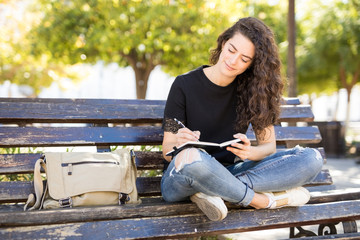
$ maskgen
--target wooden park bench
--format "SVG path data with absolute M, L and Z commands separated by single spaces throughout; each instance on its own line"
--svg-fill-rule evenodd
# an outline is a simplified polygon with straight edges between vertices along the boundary
M 182 238 L 290 227 L 290 237 L 310 236 L 315 234 L 304 229 L 300 226 L 320 224 L 319 231 L 327 226 L 331 229 L 330 233 L 337 233 L 336 224 L 343 222 L 344 234 L 351 237 L 360 237 L 356 231 L 356 220 L 360 219 L 360 193 L 339 193 L 312 195 L 310 203 L 301 207 L 293 207 L 270 210 L 260 210 L 239 208 L 228 203 L 229 211 L 228 216 L 223 221 L 211 222 L 192 202 L 166 203 L 161 199 L 160 182 L 164 161 L 159 146 L 162 141 L 162 132 L 161 125 L 165 101 L 151 100 L 68 99 L 67 99 L 46 99 L 0 98 L 0 180 L 0 239 L 101 239 Z M 23 205 L 29 193 L 33 192 L 33 184 L 29 176 L 33 173 L 34 163 L 41 155 L 38 151 L 46 147 L 57 147 L 59 151 L 72 151 L 73 147 L 91 146 L 99 152 L 106 151 L 118 146 L 125 146 L 135 150 L 138 171 L 137 186 L 143 203 L 136 206 L 132 205 L 70 208 L 24 212 Z M 300 105 L 299 99 L 285 99 L 282 107 L 281 126 L 276 126 L 277 143 L 279 150 L 298 144 L 302 145 L 321 142 L 321 137 L 317 127 L 303 124 L 314 119 L 310 106 Z M 333 184 L 328 170 L 323 169 L 314 181 L 306 187 Z M 253 133 L 250 129 L 247 134 L 251 140 L 256 141 Z

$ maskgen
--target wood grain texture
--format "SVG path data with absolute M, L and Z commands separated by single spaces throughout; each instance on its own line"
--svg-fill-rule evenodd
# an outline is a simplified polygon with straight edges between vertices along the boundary
M 0 227 L 19 226 L 27 226 L 43 224 L 44 220 L 48 223 L 54 224 L 91 221 L 106 220 L 125 219 L 129 218 L 150 217 L 173 216 L 179 215 L 198 214 L 202 212 L 195 205 L 189 201 L 184 202 L 170 203 L 164 201 L 159 197 L 157 198 L 143 198 L 143 203 L 139 205 L 109 206 L 93 207 L 84 207 L 50 210 L 23 212 L 22 209 L 23 205 L 2 205 L 0 209 Z M 342 194 L 338 193 L 332 194 L 323 194 L 316 196 L 312 196 L 308 204 L 318 204 L 354 200 L 358 200 L 360 197 L 360 192 L 351 192 Z M 231 210 L 235 209 L 240 210 L 244 210 L 242 207 L 226 202 L 227 207 Z M 254 211 L 258 210 L 252 209 Z
M 202 236 L 212 234 L 220 234 L 278 228 L 312 224 L 317 223 L 334 222 L 360 219 L 360 200 L 328 203 L 270 210 L 231 210 L 223 221 L 215 222 L 210 221 L 202 213 L 198 213 L 175 216 L 144 218 L 136 218 L 116 220 L 70 223 L 49 225 L 44 220 L 44 225 L 19 227 L 15 228 L 7 227 L 0 229 L 0 237 L 3 239 L 35 239 L 61 237 L 72 239 L 76 238 L 83 239 L 140 239 L 181 237 L 189 237 Z M 329 219 L 329 212 L 333 216 Z
M 160 145 L 162 141 L 163 131 L 160 126 L 137 126 L 135 127 L 0 127 L 0 147 L 38 147 L 61 146 L 90 146 L 113 145 Z M 282 143 L 286 142 L 295 144 L 316 143 L 321 142 L 321 136 L 317 126 L 305 127 L 285 127 L 275 126 L 276 139 L 278 143 Z M 256 138 L 253 131 L 249 130 L 247 133 L 248 138 L 255 143 Z
M 33 183 L 28 181 L 14 181 L 10 182 L 0 182 L 0 203 L 25 202 L 29 194 L 34 192 Z M 161 177 L 138 177 L 136 181 L 137 189 L 140 196 L 161 196 L 161 192 L 160 187 Z M 333 184 L 331 176 L 328 170 L 324 169 L 317 176 L 314 180 L 304 186 L 313 186 L 328 185 Z
M 229 215 L 221 222 L 210 222 L 192 202 L 167 203 L 162 200 L 160 190 L 161 176 L 156 177 L 138 177 L 136 181 L 138 191 L 144 203 L 138 205 L 108 206 L 23 212 L 22 207 L 29 194 L 34 191 L 33 183 L 28 181 L 18 181 L 0 182 L 0 202 L 14 204 L 0 204 L 0 239 L 49 239 L 53 238 L 70 239 L 135 239 L 192 237 L 217 234 L 250 231 L 337 221 L 360 219 L 359 193 L 353 193 L 312 196 L 309 204 L 301 207 L 270 210 L 245 209 L 230 203 L 226 203 L 229 209 Z M 108 151 L 110 146 L 161 145 L 163 134 L 161 127 L 165 101 L 149 100 L 80 99 L 54 99 L 0 98 L 0 147 L 8 148 L 19 147 L 50 147 L 97 146 L 97 151 Z M 294 127 L 290 124 L 283 123 L 283 127 L 276 125 L 275 130 L 278 147 L 278 151 L 282 151 L 284 146 L 293 146 L 297 144 L 319 143 L 321 139 L 319 129 L 315 126 Z M 42 154 L 0 154 L 0 174 L 14 175 L 32 173 L 35 162 Z M 310 106 L 301 104 L 298 98 L 286 98 L 282 102 L 280 121 L 292 123 L 313 121 L 314 117 Z M 136 163 L 139 171 L 146 170 L 163 170 L 165 161 L 161 152 L 136 151 Z M 325 168 L 308 186 L 332 184 L 331 174 Z M 255 144 L 255 136 L 250 128 L 246 135 Z M 324 150 L 319 150 L 325 159 Z
M 165 105 L 165 101 L 159 100 L 127 100 L 105 99 L 69 99 L 17 98 L 0 98 L 0 123 L 17 123 L 21 124 L 38 123 L 161 123 L 163 116 Z M 281 106 L 281 113 L 280 117 L 281 121 L 312 121 L 314 117 L 310 105 L 292 105 L 300 103 L 295 99 L 288 99 L 283 103 L 288 105 Z
M 40 153 L 30 153 L 28 154 L 0 154 L 0 174 L 24 174 L 33 173 L 35 161 L 43 155 Z M 166 161 L 162 156 L 162 152 L 158 151 L 135 151 L 137 170 L 155 170 L 157 169 L 162 170 Z M 322 155 L 324 160 L 324 165 L 326 162 L 326 158 L 325 153 L 323 148 L 318 148 L 318 149 Z M 276 151 L 283 151 L 286 149 L 280 148 Z

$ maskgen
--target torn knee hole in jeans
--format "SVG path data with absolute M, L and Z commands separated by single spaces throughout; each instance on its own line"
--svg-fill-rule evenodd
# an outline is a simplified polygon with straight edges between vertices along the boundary
M 197 161 L 201 161 L 201 157 L 199 152 L 197 149 L 193 148 L 189 148 L 184 150 L 179 153 L 175 160 L 175 171 L 178 172 L 182 169 L 185 165 L 190 164 Z

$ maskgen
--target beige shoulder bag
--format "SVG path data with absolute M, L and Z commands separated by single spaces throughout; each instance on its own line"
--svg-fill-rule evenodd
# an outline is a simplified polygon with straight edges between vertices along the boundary
M 66 207 L 103 205 L 113 205 L 129 203 L 140 203 L 138 196 L 136 185 L 136 171 L 135 158 L 128 149 L 119 149 L 112 152 L 96 153 L 74 152 L 51 152 L 45 153 L 45 158 L 37 161 L 35 165 L 34 174 L 34 184 L 35 194 L 30 194 L 24 209 L 25 211 L 29 206 L 29 210 L 38 209 L 48 209 Z M 45 171 L 47 181 L 44 185 L 40 171 L 42 166 Z

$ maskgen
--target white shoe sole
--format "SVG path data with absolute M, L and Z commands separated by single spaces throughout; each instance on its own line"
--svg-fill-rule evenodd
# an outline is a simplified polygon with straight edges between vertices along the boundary
M 219 221 L 225 218 L 227 215 L 228 210 L 223 200 L 219 197 L 209 196 L 205 194 L 201 193 L 196 193 L 190 197 L 191 201 L 195 203 L 211 221 Z

